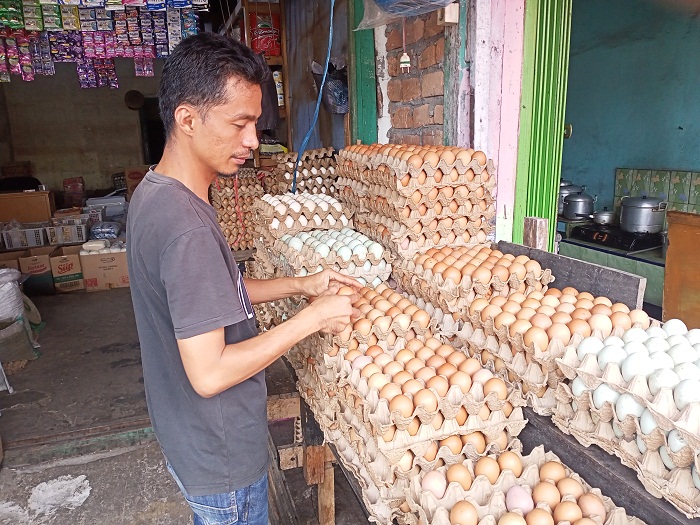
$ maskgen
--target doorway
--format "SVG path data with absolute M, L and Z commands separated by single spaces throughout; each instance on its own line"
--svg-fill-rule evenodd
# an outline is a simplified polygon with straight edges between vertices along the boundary
M 163 123 L 160 116 L 158 101 L 157 97 L 145 98 L 143 106 L 139 110 L 139 116 L 141 129 L 143 153 L 145 164 L 153 165 L 158 163 L 163 154 L 165 143 L 165 131 Z

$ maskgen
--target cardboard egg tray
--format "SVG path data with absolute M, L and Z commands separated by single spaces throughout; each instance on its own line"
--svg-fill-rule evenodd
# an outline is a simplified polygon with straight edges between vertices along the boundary
M 297 190 L 317 194 L 321 193 L 331 195 L 335 194 L 336 164 L 335 150 L 331 148 L 322 148 L 315 150 L 309 150 L 302 153 L 301 161 L 297 170 Z M 293 177 L 298 155 L 295 151 L 287 154 L 278 154 L 272 158 L 278 163 L 272 170 L 275 181 L 273 185 L 275 192 L 286 193 L 292 189 Z
M 259 232 L 262 227 L 266 229 L 272 237 L 279 238 L 286 234 L 295 235 L 301 232 L 308 232 L 317 229 L 340 229 L 344 227 L 353 227 L 352 219 L 348 218 L 345 213 L 327 213 L 322 217 L 316 213 L 313 214 L 310 221 L 304 214 L 294 214 L 287 216 L 292 218 L 292 223 L 290 227 L 286 223 L 286 218 L 281 221 L 277 217 L 269 218 L 261 214 L 259 209 L 255 209 L 255 219 Z M 300 220 L 300 216 L 305 218 Z
M 689 518 L 700 517 L 700 491 L 696 487 L 692 479 L 691 466 L 700 467 L 700 459 L 694 454 L 690 465 L 668 469 L 664 463 L 659 452 L 660 448 L 650 449 L 663 440 L 661 447 L 666 451 L 672 462 L 687 463 L 683 459 L 684 453 L 674 454 L 656 430 L 647 436 L 641 433 L 638 423 L 634 423 L 635 432 L 630 432 L 632 416 L 627 416 L 626 421 L 620 422 L 617 418 L 614 406 L 606 401 L 599 410 L 593 403 L 591 390 L 587 390 L 578 397 L 574 396 L 568 385 L 561 383 L 557 391 L 557 405 L 553 418 L 555 425 L 562 431 L 573 436 L 585 446 L 597 445 L 610 454 L 617 456 L 623 464 L 635 470 L 639 479 L 647 491 L 655 497 L 666 499 Z M 636 439 L 638 435 L 648 449 L 641 453 Z
M 422 476 L 415 476 L 411 481 L 406 496 L 409 506 L 416 516 L 414 524 L 437 525 L 450 525 L 449 510 L 459 501 L 469 501 L 477 510 L 479 517 L 479 525 L 496 525 L 498 519 L 507 512 L 505 494 L 512 486 L 520 485 L 530 492 L 540 480 L 539 469 L 546 461 L 560 461 L 556 455 L 545 451 L 543 446 L 538 446 L 528 455 L 522 457 L 523 471 L 518 479 L 510 470 L 502 471 L 493 486 L 484 475 L 475 477 L 470 491 L 466 491 L 457 483 L 449 483 L 445 495 L 438 500 L 432 492 L 422 490 L 421 486 Z M 586 492 L 592 492 L 602 499 L 606 512 L 605 522 L 598 516 L 591 517 L 598 525 L 645 525 L 641 520 L 627 515 L 625 509 L 616 506 L 610 498 L 603 496 L 600 490 L 592 487 L 577 474 L 565 466 L 568 476 L 580 482 Z M 575 501 L 571 495 L 566 495 L 561 501 Z M 546 503 L 540 503 L 538 507 L 551 510 Z M 471 461 L 467 460 L 463 463 L 471 470 Z M 569 521 L 560 521 L 560 525 L 569 524 Z M 445 467 L 437 470 L 447 471 Z
M 298 193 L 294 195 L 285 195 L 293 198 L 294 201 L 300 205 L 300 211 L 295 211 L 285 204 L 281 204 L 285 209 L 284 213 L 280 213 L 269 203 L 261 199 L 256 202 L 255 207 L 263 217 L 269 220 L 276 219 L 283 223 L 286 218 L 291 216 L 296 221 L 302 216 L 308 221 L 312 221 L 315 214 L 318 215 L 322 220 L 331 215 L 337 221 L 342 215 L 347 215 L 340 202 L 333 197 L 330 202 L 324 202 L 328 210 L 323 210 L 321 205 L 314 203 L 309 193 Z
M 685 466 L 691 463 L 694 454 L 700 452 L 700 403 L 689 404 L 682 412 L 678 410 L 674 401 L 672 389 L 662 389 L 654 396 L 650 393 L 646 378 L 642 376 L 635 376 L 628 382 L 623 377 L 619 366 L 614 363 L 609 363 L 602 372 L 598 366 L 596 354 L 588 354 L 580 362 L 574 349 L 567 349 L 565 355 L 557 361 L 565 376 L 570 379 L 580 377 L 586 387 L 593 389 L 602 384 L 606 384 L 620 394 L 626 393 L 631 394 L 636 401 L 649 410 L 660 428 L 666 431 L 677 430 L 689 445 L 683 459 L 679 458 L 673 462 L 680 466 Z
M 210 187 L 210 199 L 217 215 L 217 220 L 230 247 L 238 250 L 253 248 L 254 224 L 251 211 L 256 199 L 262 196 L 265 192 L 261 181 L 257 176 L 255 170 L 243 167 L 235 177 L 219 177 Z
M 332 164 L 335 160 L 336 150 L 331 147 L 326 148 L 321 148 L 310 150 L 305 150 L 301 155 L 302 163 L 307 163 L 311 165 L 322 165 L 327 162 L 331 164 L 325 164 L 326 166 Z M 292 170 L 299 157 L 298 152 L 290 152 L 288 153 L 279 153 L 272 156 L 273 160 L 279 165 L 291 165 Z

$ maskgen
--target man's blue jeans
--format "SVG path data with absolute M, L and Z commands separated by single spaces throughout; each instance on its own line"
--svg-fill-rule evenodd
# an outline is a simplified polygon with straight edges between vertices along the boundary
M 170 464 L 166 461 L 167 468 L 177 483 L 187 502 L 193 510 L 194 516 L 194 525 L 268 525 L 268 478 L 267 473 L 258 481 L 249 486 L 230 493 L 226 493 L 203 496 L 195 496 L 189 495 L 182 485 Z

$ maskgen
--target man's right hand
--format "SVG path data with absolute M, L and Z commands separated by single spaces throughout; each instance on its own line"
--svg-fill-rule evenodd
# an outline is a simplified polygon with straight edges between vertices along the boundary
M 351 305 L 360 299 L 358 294 L 352 295 L 322 295 L 316 298 L 313 303 L 308 306 L 304 310 L 318 326 L 317 330 L 324 333 L 337 334 L 342 332 L 351 323 L 360 316 L 360 312 Z

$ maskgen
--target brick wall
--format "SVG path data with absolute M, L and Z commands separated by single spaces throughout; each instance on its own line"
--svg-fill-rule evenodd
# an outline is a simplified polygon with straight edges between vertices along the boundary
M 386 26 L 386 42 L 388 73 L 390 77 L 386 95 L 389 100 L 389 112 L 391 116 L 391 128 L 388 133 L 389 141 L 395 143 L 430 145 L 443 143 L 443 114 L 444 86 L 443 65 L 445 40 L 444 35 L 444 26 L 437 26 L 437 11 L 423 16 L 405 19 L 406 51 L 411 60 L 410 73 L 401 73 L 399 69 L 399 61 L 403 51 L 402 25 L 400 21 Z

